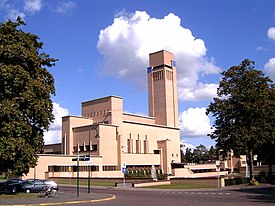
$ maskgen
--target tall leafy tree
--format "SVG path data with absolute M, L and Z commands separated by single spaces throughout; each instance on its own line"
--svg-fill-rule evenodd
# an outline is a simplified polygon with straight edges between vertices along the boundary
M 208 151 L 206 147 L 204 147 L 206 146 L 201 144 L 195 148 L 193 152 L 193 161 L 197 163 L 203 163 L 208 160 Z
M 217 96 L 207 109 L 206 114 L 212 113 L 215 118 L 214 125 L 215 130 L 209 135 L 211 138 L 216 140 L 216 148 L 223 151 L 225 154 L 232 149 L 235 155 L 247 154 L 248 159 L 248 163 L 250 167 L 250 177 L 253 178 L 253 154 L 265 143 L 269 141 L 269 139 L 264 129 L 268 128 L 274 131 L 274 127 L 271 126 L 270 118 L 266 116 L 270 107 L 270 101 L 274 101 L 271 96 L 271 92 L 274 89 L 272 81 L 269 77 L 265 77 L 261 71 L 254 69 L 254 62 L 246 59 L 240 65 L 231 67 L 228 70 L 221 73 L 223 77 L 219 85 L 217 92 Z
M 190 148 L 186 148 L 185 156 L 187 163 L 191 163 L 193 159 L 193 154 Z
M 217 157 L 217 153 L 214 147 L 212 146 L 211 146 L 208 153 L 208 159 L 212 161 L 216 159 Z
M 264 124 L 262 125 L 263 135 L 267 141 L 266 141 L 262 144 L 260 146 L 257 151 L 258 157 L 258 161 L 261 161 L 269 166 L 269 173 L 268 171 L 269 180 L 272 181 L 272 167 L 275 163 L 275 112 L 275 89 L 273 84 L 270 90 L 269 99 L 269 100 L 266 105 L 266 108 L 264 116 L 268 119 L 268 124 Z
M 19 176 L 28 173 L 30 167 L 35 166 L 37 159 L 36 154 L 42 151 L 43 147 L 43 132 L 49 128 L 49 124 L 53 121 L 54 117 L 52 112 L 53 106 L 51 99 L 51 95 L 55 95 L 54 78 L 46 68 L 52 67 L 57 59 L 52 58 L 47 54 L 41 51 L 44 44 L 39 41 L 39 37 L 33 34 L 25 32 L 21 29 L 25 24 L 19 17 L 16 22 L 8 21 L 0 24 L 0 170 L 3 172 L 9 172 L 14 176 Z

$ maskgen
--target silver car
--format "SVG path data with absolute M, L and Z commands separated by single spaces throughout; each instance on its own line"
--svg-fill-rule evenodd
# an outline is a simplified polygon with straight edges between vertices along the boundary
M 59 188 L 57 184 L 57 183 L 52 180 L 39 180 L 35 181 L 30 184 L 24 185 L 22 188 L 23 191 L 27 193 L 35 192 L 33 193 L 37 192 L 37 193 L 43 190 L 44 188 L 49 187 L 53 188 L 54 190 L 58 190 Z

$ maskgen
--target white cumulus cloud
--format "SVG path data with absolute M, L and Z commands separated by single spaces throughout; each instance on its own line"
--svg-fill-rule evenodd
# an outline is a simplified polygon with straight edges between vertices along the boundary
M 203 107 L 201 108 L 190 108 L 187 110 L 182 112 L 179 116 L 179 125 L 181 132 L 181 138 L 189 138 L 196 137 L 205 136 L 211 132 L 211 128 L 210 121 L 209 117 L 205 114 L 206 110 L 207 109 Z
M 186 149 L 188 148 L 189 150 L 190 148 L 192 153 L 196 147 L 194 145 L 190 144 L 185 141 L 181 141 L 180 146 L 180 147 L 184 154 L 186 153 Z
M 269 74 L 269 76 L 275 83 L 275 58 L 270 58 L 268 62 L 267 62 L 264 67 L 264 71 L 268 76 Z
M 7 18 L 13 21 L 15 21 L 17 18 L 18 17 L 20 16 L 23 20 L 24 19 L 26 15 L 24 15 L 26 14 L 16 9 L 8 8 L 7 11 Z
M 67 1 L 69 2 L 64 2 L 60 3 L 56 9 L 56 12 L 60 14 L 64 14 L 63 15 L 68 13 L 76 7 L 76 3 L 72 1 Z
M 64 108 L 62 108 L 59 104 L 54 102 L 53 105 L 53 113 L 55 117 L 55 118 L 54 122 L 50 125 L 49 131 L 45 132 L 44 133 L 44 140 L 45 144 L 61 143 L 62 124 L 62 117 L 68 115 L 69 113 L 68 109 Z
M 41 0 L 25 0 L 24 5 L 24 9 L 25 11 L 31 13 L 29 14 L 34 14 L 35 12 L 39 12 L 42 8 L 42 4 Z
M 203 40 L 198 38 L 194 37 L 190 29 L 184 28 L 181 24 L 181 19 L 173 13 L 169 14 L 162 19 L 152 18 L 144 11 L 136 11 L 133 15 L 128 15 L 123 12 L 119 16 L 115 18 L 113 23 L 100 31 L 97 47 L 99 51 L 104 57 L 103 73 L 130 81 L 142 88 L 147 86 L 143 79 L 146 79 L 146 68 L 148 65 L 148 54 L 154 52 L 164 49 L 173 53 L 177 62 L 177 67 L 179 91 L 179 95 L 180 99 L 189 100 L 193 100 L 212 99 L 216 91 L 217 84 L 202 82 L 199 77 L 199 74 L 207 75 L 208 74 L 218 74 L 221 70 L 215 64 L 214 59 L 206 57 L 207 49 Z M 206 94 L 201 90 L 207 90 Z
M 39 12 L 42 8 L 42 1 L 40 0 L 32 0 L 16 1 L 0 0 L 0 12 L 2 16 L 6 19 L 9 19 L 15 21 L 19 15 L 23 20 L 26 16 L 30 15 L 30 16 L 37 12 Z
M 275 41 L 275 27 L 270 27 L 268 30 L 267 34 L 268 38 L 274 41 Z

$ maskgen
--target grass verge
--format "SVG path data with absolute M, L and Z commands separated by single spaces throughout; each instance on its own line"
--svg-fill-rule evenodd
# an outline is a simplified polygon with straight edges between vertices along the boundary
M 0 193 L 0 201 L 1 199 L 5 199 L 20 198 L 34 198 L 38 197 L 38 193 L 22 193 L 10 194 L 6 194 L 2 193 L 1 195 Z
M 177 184 L 171 184 L 169 185 L 163 185 L 149 186 L 144 188 L 148 188 L 163 189 L 196 189 L 209 188 L 213 188 L 215 187 L 204 185 L 193 185 Z
M 93 181 L 93 179 L 91 179 L 90 184 L 91 182 L 91 186 L 109 186 L 111 187 L 115 185 L 115 180 L 114 182 L 112 181 Z M 55 181 L 58 184 L 62 184 L 75 185 L 77 184 L 77 180 L 75 179 L 57 179 L 59 178 L 55 179 L 51 178 L 51 180 Z M 84 186 L 88 186 L 88 180 L 86 179 L 79 179 L 79 184 Z

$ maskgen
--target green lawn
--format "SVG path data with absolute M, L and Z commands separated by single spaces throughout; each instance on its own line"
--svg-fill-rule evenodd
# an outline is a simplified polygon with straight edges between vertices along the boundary
M 19 192 L 21 193 L 11 194 L 0 194 L 0 200 L 3 199 L 19 198 L 31 198 L 38 197 L 38 193 L 27 193 Z
M 115 181 L 93 181 L 93 179 L 91 179 L 91 186 L 113 186 L 115 185 Z M 68 184 L 75 185 L 77 184 L 77 180 L 75 179 L 55 179 L 51 178 L 51 180 L 53 180 L 58 184 Z M 88 180 L 86 179 L 79 179 L 79 184 L 82 185 L 87 186 L 88 184 Z
M 215 188 L 210 186 L 204 185 L 192 185 L 176 184 L 171 184 L 169 185 L 165 185 L 151 186 L 145 187 L 148 188 L 163 189 L 192 189 L 207 188 Z

